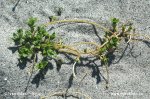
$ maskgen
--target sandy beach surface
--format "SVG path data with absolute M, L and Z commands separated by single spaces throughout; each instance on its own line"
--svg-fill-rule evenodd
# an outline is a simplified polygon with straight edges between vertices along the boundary
M 44 76 L 37 71 L 34 72 L 31 78 L 30 82 L 28 82 L 30 76 L 29 72 L 31 63 L 24 64 L 18 65 L 18 52 L 13 53 L 9 48 L 14 46 L 14 43 L 11 39 L 12 35 L 19 28 L 27 28 L 26 21 L 29 17 L 38 17 L 38 24 L 43 24 L 49 22 L 49 16 L 57 16 L 59 20 L 64 19 L 80 19 L 92 21 L 102 25 L 102 26 L 109 27 L 110 25 L 110 18 L 114 17 L 119 18 L 121 22 L 125 22 L 129 20 L 133 23 L 137 33 L 143 34 L 150 35 L 150 0 L 0 0 L 0 99 L 41 99 L 41 96 L 46 96 L 46 99 L 150 99 L 150 41 L 145 43 L 143 42 L 135 42 L 130 44 L 120 61 L 123 51 L 127 45 L 123 43 L 120 45 L 119 49 L 112 58 L 115 58 L 113 62 L 109 67 L 110 84 L 107 90 L 105 88 L 105 81 L 103 77 L 106 77 L 106 73 L 104 67 L 100 67 L 100 61 L 90 57 L 82 56 L 82 62 L 76 66 L 77 78 L 72 80 L 72 71 L 73 59 L 74 57 L 67 54 L 60 54 L 59 56 L 64 62 L 58 72 L 57 64 L 54 60 L 51 60 L 51 64 L 46 72 L 46 75 Z M 96 28 L 96 29 L 91 25 L 83 23 L 72 23 L 70 24 L 66 23 L 62 24 L 51 25 L 46 28 L 51 33 L 56 32 L 57 36 L 62 38 L 66 44 L 72 44 L 76 42 L 84 41 L 89 42 L 96 42 L 100 44 L 99 37 L 102 37 L 104 33 L 102 29 Z M 66 97 L 60 96 L 50 96 L 55 93 L 63 92 L 69 87 Z M 82 49 L 90 47 L 88 46 L 79 46 Z M 80 82 L 83 76 L 86 76 L 81 83 Z M 61 14 L 58 13 L 58 9 L 61 9 Z M 25 90 L 28 83 L 28 87 L 26 93 Z

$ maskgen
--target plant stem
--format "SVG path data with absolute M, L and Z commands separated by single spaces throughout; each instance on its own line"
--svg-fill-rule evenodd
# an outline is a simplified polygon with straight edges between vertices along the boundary
M 95 45 L 98 49 L 99 45 L 97 43 L 93 42 L 79 42 L 72 45 L 73 46 L 77 46 L 83 44 L 90 44 Z
M 28 92 L 27 91 L 31 77 L 32 77 L 34 66 L 35 66 L 36 54 L 34 54 L 33 64 L 31 70 L 31 74 L 28 81 L 27 85 L 24 92 Z
M 150 36 L 148 35 L 140 34 L 136 34 L 126 33 L 124 33 L 128 35 L 140 37 L 141 36 L 148 40 L 150 40 Z
M 78 23 L 85 23 L 93 25 L 104 30 L 105 31 L 113 33 L 113 32 L 108 29 L 104 27 L 99 24 L 98 24 L 95 22 L 90 21 L 86 20 L 72 19 L 67 19 L 69 20 L 65 19 L 67 20 L 62 20 L 49 22 L 43 25 L 45 26 L 52 25 L 52 24 L 65 23 L 69 23 L 73 22 Z

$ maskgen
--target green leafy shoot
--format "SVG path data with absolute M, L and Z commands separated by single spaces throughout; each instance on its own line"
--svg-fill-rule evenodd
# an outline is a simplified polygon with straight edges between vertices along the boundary
M 116 18 L 112 18 L 111 20 L 113 29 L 112 28 L 112 32 L 116 32 L 117 30 L 117 25 L 119 21 L 120 20 Z
M 48 65 L 48 61 L 41 61 L 35 66 L 39 69 L 43 69 Z
M 29 18 L 29 20 L 27 22 L 28 26 L 30 27 L 32 33 L 34 31 L 35 23 L 37 22 L 37 18 L 34 18 L 33 17 Z
M 13 33 L 13 38 L 12 38 L 15 42 L 17 44 L 21 44 L 23 41 L 22 37 L 23 39 L 23 30 L 22 29 L 18 29 L 17 32 L 18 33 Z
M 49 57 L 55 57 L 57 54 L 54 47 L 54 40 L 56 36 L 55 37 L 55 32 L 51 34 L 50 34 L 47 32 L 45 27 L 41 25 L 42 26 L 38 26 L 36 25 L 37 19 L 38 18 L 29 18 L 29 21 L 28 19 L 27 23 L 30 29 L 28 30 L 18 29 L 16 33 L 13 34 L 13 38 L 12 39 L 19 48 L 18 47 L 18 51 L 20 58 L 20 60 L 24 58 L 29 58 L 31 60 L 35 59 L 31 57 L 38 55 L 36 54 L 38 53 L 42 53 L 40 54 L 44 57 L 42 58 Z M 38 64 L 38 68 L 40 69 L 45 67 L 45 64 L 48 62 L 43 61 L 42 62 Z

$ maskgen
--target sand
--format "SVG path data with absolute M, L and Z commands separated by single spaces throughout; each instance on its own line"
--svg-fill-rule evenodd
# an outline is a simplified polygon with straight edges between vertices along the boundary
M 45 76 L 37 74 L 39 73 L 35 70 L 28 85 L 27 92 L 24 92 L 28 82 L 30 76 L 29 71 L 30 63 L 24 64 L 18 66 L 18 52 L 13 53 L 9 48 L 15 46 L 11 38 L 13 33 L 19 28 L 27 28 L 26 21 L 30 16 L 37 17 L 39 21 L 38 24 L 43 24 L 49 21 L 49 16 L 57 16 L 56 10 L 61 7 L 62 11 L 60 16 L 57 17 L 60 19 L 82 19 L 91 21 L 96 22 L 106 27 L 110 27 L 110 18 L 114 17 L 119 18 L 123 23 L 129 20 L 133 23 L 137 33 L 145 34 L 150 35 L 150 0 L 18 0 L 0 0 L 0 64 L 0 99 L 21 99 L 25 97 L 25 99 L 40 99 L 40 96 L 47 96 L 56 92 L 64 92 L 69 86 L 68 93 L 66 99 L 88 99 L 82 94 L 84 94 L 92 99 L 150 99 L 150 44 L 148 43 L 138 42 L 132 43 L 125 53 L 122 59 L 118 63 L 117 61 L 121 56 L 127 44 L 121 44 L 119 47 L 123 49 L 115 53 L 115 59 L 113 63 L 109 68 L 110 84 L 107 90 L 105 88 L 105 81 L 102 76 L 106 77 L 106 74 L 104 68 L 100 66 L 100 63 L 97 59 L 95 62 L 91 61 L 95 58 L 86 58 L 84 55 L 81 63 L 76 66 L 77 75 L 77 79 L 72 79 L 72 73 L 73 57 L 69 55 L 60 54 L 59 57 L 63 59 L 64 63 L 61 67 L 59 71 L 57 71 L 56 61 L 52 60 L 51 63 Z M 49 33 L 56 32 L 58 36 L 62 37 L 66 44 L 72 44 L 79 41 L 100 42 L 98 36 L 102 37 L 104 32 L 100 29 L 96 27 L 97 34 L 96 36 L 93 26 L 88 24 L 78 23 L 72 24 L 53 25 L 53 28 Z M 65 99 L 61 96 L 56 96 L 50 97 L 50 96 L 46 99 Z M 85 77 L 79 86 L 78 85 L 83 76 Z M 78 86 L 81 94 L 77 93 Z M 88 46 L 82 46 L 80 48 L 90 47 Z M 52 26 L 48 26 L 47 29 L 50 29 Z M 134 45 L 133 49 L 131 51 L 132 45 Z

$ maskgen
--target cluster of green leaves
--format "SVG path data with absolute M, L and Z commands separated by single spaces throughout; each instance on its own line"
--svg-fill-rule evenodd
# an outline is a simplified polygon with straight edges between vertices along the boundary
M 102 63 L 106 63 L 104 64 L 108 63 L 109 59 L 108 61 L 109 57 L 108 59 L 107 54 L 110 52 L 112 52 L 116 49 L 119 42 L 119 38 L 114 35 L 115 32 L 117 32 L 117 25 L 119 21 L 120 20 L 116 18 L 112 18 L 114 19 L 111 19 L 112 25 L 112 29 L 109 30 L 112 32 L 107 32 L 109 31 L 105 32 L 104 38 L 105 37 L 103 40 L 103 44 L 108 41 L 108 43 L 107 43 L 102 47 L 99 49 L 99 55 L 100 53 Z M 113 35 L 115 36 L 112 36 Z
M 56 56 L 56 52 L 54 46 L 55 33 L 50 34 L 47 32 L 45 27 L 43 26 L 38 26 L 36 25 L 37 19 L 31 17 L 27 22 L 27 23 L 29 27 L 30 28 L 26 30 L 20 29 L 18 29 L 16 33 L 13 34 L 13 38 L 12 38 L 15 43 L 19 48 L 18 49 L 19 55 L 19 59 L 22 60 L 26 58 L 33 60 L 34 60 L 34 59 L 37 55 L 39 52 L 43 57 L 42 61 L 41 61 L 38 63 L 36 65 L 38 69 L 43 69 L 47 66 L 48 62 L 48 60 L 44 60 L 48 58 L 48 57 L 52 57 Z
M 112 32 L 107 32 L 109 31 L 105 32 L 105 33 L 103 41 L 103 44 L 108 41 L 108 43 L 107 43 L 102 47 L 99 49 L 99 53 L 101 57 L 101 61 L 104 63 L 108 63 L 109 59 L 110 58 L 106 56 L 108 55 L 106 54 L 114 52 L 117 47 L 117 46 L 119 43 L 121 39 L 120 38 L 120 37 L 124 37 L 126 42 L 127 40 L 128 42 L 128 34 L 125 34 L 131 31 L 132 29 L 133 31 L 132 24 L 126 24 L 122 25 L 121 29 L 122 29 L 121 33 L 117 36 L 115 36 L 119 33 L 118 30 L 118 26 L 117 28 L 119 21 L 120 20 L 116 18 L 112 18 L 111 20 L 112 28 L 109 30 Z
M 122 31 L 120 36 L 124 37 L 126 42 L 128 41 L 128 37 L 129 35 L 125 33 L 127 33 L 133 31 L 134 34 L 135 30 L 132 25 L 131 22 L 130 24 L 126 24 L 122 25 Z
M 112 18 L 111 20 L 112 24 L 112 32 L 117 32 L 117 25 L 119 21 L 120 20 L 116 18 Z

